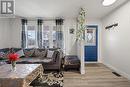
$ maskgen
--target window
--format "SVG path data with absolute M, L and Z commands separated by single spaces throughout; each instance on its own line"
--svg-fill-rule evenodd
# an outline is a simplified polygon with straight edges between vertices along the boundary
M 51 21 L 50 23 L 50 21 L 44 22 L 44 25 L 39 25 L 38 26 L 37 21 L 28 21 L 27 24 L 23 24 L 22 27 L 23 28 L 22 35 L 22 45 L 23 43 L 22 47 L 27 48 L 38 48 L 36 47 L 43 48 L 58 48 L 56 47 L 60 48 L 63 48 L 63 32 L 55 26 L 55 23 Z
M 36 42 L 36 27 L 34 26 L 28 26 L 27 29 L 27 48 L 32 48 L 37 47 Z
M 50 48 L 48 47 L 53 48 L 51 47 L 56 48 L 58 47 L 63 48 L 63 35 L 61 31 L 57 31 L 56 28 L 56 26 L 44 26 L 43 31 L 43 47 L 46 48 Z
M 43 44 L 44 48 L 49 48 L 49 26 L 44 26 L 43 33 Z
M 88 28 L 90 29 L 86 29 L 86 33 L 85 31 L 86 35 L 85 33 L 86 36 L 85 37 L 87 46 L 95 46 L 96 44 L 96 29 L 92 28 Z

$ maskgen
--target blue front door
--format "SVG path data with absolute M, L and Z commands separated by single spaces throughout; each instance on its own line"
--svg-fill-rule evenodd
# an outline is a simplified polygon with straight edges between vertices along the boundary
M 85 33 L 85 61 L 88 62 L 96 62 L 98 57 L 98 26 L 87 26 Z

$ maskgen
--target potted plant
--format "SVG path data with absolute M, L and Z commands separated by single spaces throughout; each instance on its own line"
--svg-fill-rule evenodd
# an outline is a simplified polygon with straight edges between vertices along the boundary
M 8 56 L 9 60 L 11 63 L 12 69 L 11 67 L 12 71 L 14 71 L 16 70 L 16 62 L 19 58 L 18 54 L 14 53 L 10 53 Z

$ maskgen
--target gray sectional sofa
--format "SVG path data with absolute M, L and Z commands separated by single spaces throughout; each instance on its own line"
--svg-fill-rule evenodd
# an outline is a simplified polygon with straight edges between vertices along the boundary
M 20 58 L 17 62 L 17 64 L 42 64 L 44 69 L 47 70 L 60 70 L 61 68 L 61 62 L 63 57 L 63 53 L 62 50 L 54 48 L 50 49 L 37 49 L 39 48 L 32 49 L 28 49 L 16 48 L 12 48 L 8 49 L 10 48 L 6 48 L 4 49 L 0 49 L 0 52 L 4 52 L 8 54 L 9 53 L 17 53 L 20 57 Z M 8 62 L 9 64 L 9 61 Z

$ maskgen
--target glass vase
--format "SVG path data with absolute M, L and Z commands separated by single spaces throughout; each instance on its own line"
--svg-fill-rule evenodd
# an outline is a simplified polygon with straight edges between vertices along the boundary
M 12 71 L 16 71 L 16 61 L 12 61 L 11 64 L 11 69 Z

